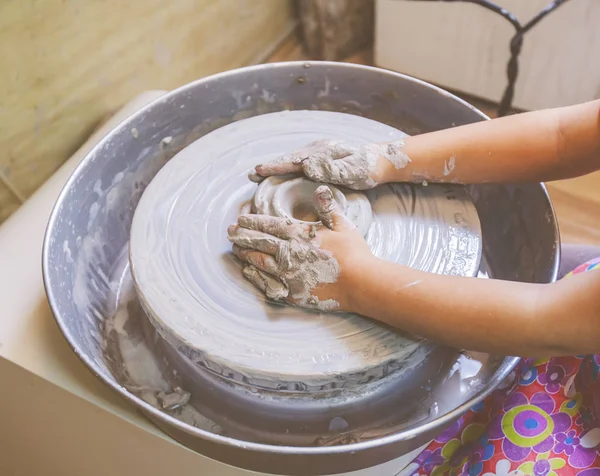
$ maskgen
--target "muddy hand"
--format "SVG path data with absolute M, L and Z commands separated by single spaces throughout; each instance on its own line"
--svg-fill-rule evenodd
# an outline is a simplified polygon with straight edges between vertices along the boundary
M 315 208 L 323 225 L 296 223 L 283 218 L 260 215 L 244 215 L 239 217 L 237 224 L 229 227 L 228 236 L 233 245 L 233 254 L 244 263 L 243 275 L 266 295 L 269 299 L 282 301 L 302 307 L 331 311 L 347 309 L 345 284 L 340 280 L 340 265 L 333 252 L 328 249 L 336 250 L 336 245 L 324 247 L 325 243 L 337 237 L 344 241 L 358 241 L 363 243 L 368 253 L 368 248 L 361 235 L 354 230 L 355 226 L 340 211 L 329 188 L 321 185 L 315 193 Z M 347 247 L 360 250 L 361 246 L 352 244 Z
M 342 141 L 326 140 L 320 140 L 310 144 L 305 148 L 295 153 L 283 156 L 272 162 L 256 166 L 255 171 L 248 176 L 254 181 L 260 181 L 269 176 L 276 175 L 284 175 L 290 173 L 302 173 L 313 181 L 338 185 L 357 190 L 367 190 L 386 182 L 386 172 L 392 167 L 403 168 L 411 161 L 402 151 L 403 140 L 382 144 L 368 144 L 352 145 Z

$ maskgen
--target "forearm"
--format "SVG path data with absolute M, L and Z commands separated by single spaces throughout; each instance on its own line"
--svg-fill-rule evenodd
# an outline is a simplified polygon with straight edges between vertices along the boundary
M 600 309 L 594 302 L 585 303 L 579 296 L 581 284 L 574 278 L 551 285 L 529 284 L 504 281 L 444 276 L 426 273 L 378 260 L 375 264 L 363 272 L 352 295 L 357 296 L 355 307 L 357 312 L 408 332 L 428 338 L 453 347 L 486 352 L 499 355 L 542 356 L 571 354 L 597 351 L 600 346 L 597 338 L 600 334 L 599 315 L 592 314 Z
M 493 182 L 497 183 L 550 181 L 578 176 L 600 169 L 600 100 L 564 108 L 526 113 L 406 138 L 402 151 L 412 160 L 407 167 L 398 169 L 390 166 L 386 174 L 386 182 L 420 182 L 424 180 L 433 182 L 478 183 Z

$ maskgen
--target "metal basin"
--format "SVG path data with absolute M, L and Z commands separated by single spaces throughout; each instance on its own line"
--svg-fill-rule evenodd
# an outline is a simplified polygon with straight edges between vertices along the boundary
M 50 304 L 63 334 L 75 352 L 95 375 L 139 408 L 160 427 L 187 446 L 210 457 L 243 468 L 275 474 L 330 474 L 370 467 L 411 452 L 436 436 L 470 407 L 483 399 L 509 375 L 519 359 L 507 357 L 490 358 L 472 388 L 461 398 L 430 413 L 428 418 L 410 422 L 358 440 L 291 444 L 282 427 L 260 428 L 261 407 L 237 407 L 227 399 L 228 388 L 213 379 L 192 382 L 194 396 L 190 403 L 208 419 L 238 420 L 224 433 L 186 423 L 172 413 L 161 411 L 144 399 L 140 389 L 129 388 L 112 365 L 111 349 L 104 339 L 108 320 L 114 315 L 122 281 L 116 278 L 122 275 L 133 213 L 142 193 L 157 171 L 178 151 L 201 136 L 235 120 L 285 109 L 318 109 L 362 115 L 393 126 L 413 135 L 487 119 L 485 115 L 451 94 L 420 81 L 380 69 L 340 63 L 312 62 L 269 64 L 240 69 L 196 81 L 162 97 L 121 123 L 85 157 L 68 181 L 52 213 L 45 240 L 43 259 L 44 280 Z M 552 282 L 557 274 L 559 241 L 555 216 L 546 191 L 541 184 L 513 185 L 485 185 L 468 187 L 481 219 L 484 243 L 484 272 L 492 278 L 541 283 Z M 391 390 L 386 393 L 386 411 L 398 421 L 407 408 L 390 403 L 395 393 Z M 143 323 L 138 328 L 142 336 L 152 332 Z M 261 440 L 260 433 L 269 430 L 268 438 Z M 385 426 L 385 415 L 378 415 Z M 420 404 L 430 404 L 424 397 Z

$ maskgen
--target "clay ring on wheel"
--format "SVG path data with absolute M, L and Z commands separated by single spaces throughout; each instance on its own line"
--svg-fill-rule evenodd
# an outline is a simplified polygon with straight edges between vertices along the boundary
M 258 187 L 252 200 L 252 212 L 259 214 L 268 215 L 290 219 L 295 222 L 318 223 L 318 218 L 314 210 L 314 193 L 321 184 L 302 177 L 285 177 L 270 177 L 264 180 Z M 339 188 L 328 184 L 338 205 L 343 212 L 357 227 L 364 237 L 367 233 L 372 223 L 372 214 L 371 205 L 364 193 L 349 191 L 342 192 Z

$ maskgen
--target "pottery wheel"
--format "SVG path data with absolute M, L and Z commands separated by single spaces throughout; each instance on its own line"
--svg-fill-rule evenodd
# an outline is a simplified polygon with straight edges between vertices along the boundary
M 277 391 L 310 392 L 356 387 L 418 365 L 432 349 L 432 344 L 405 335 L 357 315 L 317 313 L 270 302 L 241 276 L 241 265 L 233 258 L 226 230 L 236 219 L 243 207 L 252 200 L 258 186 L 246 178 L 255 165 L 296 150 L 315 140 L 326 138 L 346 140 L 353 143 L 390 141 L 405 136 L 402 132 L 372 120 L 347 114 L 318 111 L 287 111 L 254 117 L 230 124 L 201 138 L 176 155 L 156 176 L 146 190 L 136 210 L 131 232 L 130 262 L 137 291 L 151 321 L 163 337 L 193 363 L 231 381 L 255 388 Z M 476 210 L 464 188 L 457 186 L 395 184 L 380 186 L 357 198 L 360 203 L 370 205 L 371 225 L 364 231 L 372 251 L 381 258 L 430 272 L 468 276 L 476 276 L 481 256 L 481 231 Z M 354 202 L 353 192 L 337 188 L 347 201 Z

